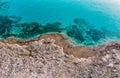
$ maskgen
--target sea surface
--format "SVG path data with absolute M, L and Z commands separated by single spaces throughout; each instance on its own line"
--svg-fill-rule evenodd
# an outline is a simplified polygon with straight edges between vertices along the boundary
M 69 38 L 76 42 L 77 44 L 81 44 L 89 46 L 93 45 L 100 44 L 106 41 L 119 41 L 120 39 L 120 0 L 1 0 L 0 4 L 1 3 L 8 1 L 4 5 L 0 5 L 0 25 L 1 29 L 0 30 L 0 37 L 3 38 L 11 37 L 15 37 L 23 39 L 27 39 L 34 38 L 43 34 L 54 32 L 58 32 L 64 34 Z

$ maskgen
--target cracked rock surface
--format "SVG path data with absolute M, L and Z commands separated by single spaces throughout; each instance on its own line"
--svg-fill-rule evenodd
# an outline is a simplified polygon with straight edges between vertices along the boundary
M 41 39 L 43 40 L 34 41 L 30 42 L 27 44 L 20 45 L 16 43 L 14 44 L 7 43 L 3 42 L 0 42 L 0 78 L 120 78 L 120 44 L 118 43 L 112 42 L 108 44 L 109 43 L 106 43 L 100 46 L 96 47 L 94 47 L 94 51 L 98 52 L 97 53 L 97 55 L 91 57 L 85 58 L 77 58 L 71 55 L 68 55 L 63 52 L 63 48 L 53 43 L 56 41 L 52 39 Z

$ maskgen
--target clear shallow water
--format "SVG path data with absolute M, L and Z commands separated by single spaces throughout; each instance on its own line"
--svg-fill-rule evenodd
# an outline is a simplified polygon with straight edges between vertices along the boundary
M 23 19 L 19 22 L 19 26 L 13 25 L 8 29 L 9 30 L 9 34 L 5 35 L 5 38 L 12 35 L 13 36 L 23 38 L 23 36 L 26 38 L 29 38 L 36 37 L 34 36 L 39 35 L 50 32 L 58 32 L 59 29 L 60 33 L 63 33 L 67 35 L 74 40 L 79 44 L 92 45 L 94 45 L 105 40 L 119 40 L 120 38 L 120 34 L 119 36 L 120 30 L 120 1 L 118 0 L 8 0 L 9 2 L 7 9 L 2 9 L 0 10 L 1 12 L 0 14 L 6 16 L 19 16 Z M 33 26 L 31 27 L 31 23 L 30 26 L 21 24 L 22 23 L 24 23 L 25 22 L 29 23 L 33 22 L 37 22 L 41 24 L 42 24 L 44 30 L 44 32 L 40 30 L 38 31 L 40 32 L 35 32 L 36 31 Z M 55 22 L 59 22 L 63 25 L 57 24 L 51 24 Z M 66 29 L 54 28 L 57 26 L 59 26 L 64 28 Z M 7 31 L 4 29 L 8 28 L 7 26 L 6 28 L 2 28 L 1 31 Z M 27 30 L 21 31 L 23 28 L 24 30 L 26 26 Z M 33 35 L 28 35 L 29 34 L 34 31 L 32 34 Z M 6 26 L 1 24 L 1 27 Z M 11 19 L 13 19 L 13 17 L 8 17 Z M 49 25 L 45 23 L 47 23 L 52 23 Z M 77 18 L 77 21 L 73 20 Z M 22 32 L 23 32 L 21 35 L 19 34 Z M 31 28 L 31 31 L 28 30 Z M 4 20 L 6 19 L 2 19 L 0 20 Z M 3 38 L 2 34 L 1 32 L 1 35 Z M 27 35 L 27 37 L 26 37 L 26 33 Z M 45 27 L 46 25 L 46 28 L 44 28 Z M 32 29 L 33 27 L 33 31 Z

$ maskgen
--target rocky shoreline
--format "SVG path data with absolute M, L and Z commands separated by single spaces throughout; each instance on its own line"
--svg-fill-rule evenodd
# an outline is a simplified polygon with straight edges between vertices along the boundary
M 8 38 L 4 40 L 1 40 L 0 42 L 8 43 L 13 44 L 26 45 L 32 42 L 41 40 L 42 39 L 49 39 L 47 38 L 54 39 L 55 40 L 55 44 L 56 44 L 61 47 L 63 47 L 64 54 L 65 53 L 69 55 L 72 55 L 79 58 L 85 58 L 90 57 L 96 55 L 96 51 L 95 53 L 94 50 L 92 48 L 84 46 L 79 46 L 73 45 L 75 44 L 71 42 L 73 41 L 68 40 L 64 35 L 57 33 L 53 33 L 51 34 L 47 34 L 34 39 L 28 40 L 23 40 L 25 41 L 14 39 L 16 38 Z
M 101 45 L 93 48 L 82 46 L 73 46 L 63 35 L 59 34 L 46 34 L 48 35 L 44 35 L 38 38 L 33 40 L 23 41 L 19 41 L 15 39 L 11 38 L 5 40 L 1 40 L 0 43 L 0 78 L 120 78 L 120 43 L 118 42 L 108 42 Z

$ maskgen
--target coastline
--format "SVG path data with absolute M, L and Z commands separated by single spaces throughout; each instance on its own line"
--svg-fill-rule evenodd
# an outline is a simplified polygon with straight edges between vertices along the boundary
M 34 39 L 26 40 L 18 40 L 14 38 L 8 38 L 4 40 L 0 40 L 0 42 L 12 44 L 26 45 L 32 42 L 41 40 L 42 39 L 49 39 L 47 38 L 54 39 L 55 40 L 55 44 L 56 44 L 61 47 L 63 47 L 63 50 L 66 54 L 71 55 L 72 55 L 79 58 L 84 57 L 85 58 L 90 57 L 95 55 L 97 54 L 93 52 L 92 48 L 84 46 L 77 46 L 73 45 L 73 43 L 67 39 L 64 35 L 57 33 L 52 34 L 54 33 L 50 34 L 48 34 L 40 36 Z
M 9 38 L 0 42 L 0 64 L 1 62 L 0 68 L 1 74 L 0 72 L 0 77 L 3 78 L 47 78 L 45 77 L 50 78 L 120 78 L 120 57 L 119 59 L 120 53 L 120 43 L 116 42 L 111 42 L 105 43 L 99 46 L 92 48 L 84 46 L 74 46 L 70 45 L 70 41 L 67 40 L 63 35 L 59 34 L 48 34 L 44 35 L 35 40 L 21 41 L 15 39 Z
M 42 39 L 49 39 L 47 38 L 54 39 L 55 40 L 55 44 L 61 47 L 63 47 L 63 52 L 69 55 L 73 55 L 75 57 L 82 58 L 86 58 L 90 57 L 95 56 L 98 54 L 97 50 L 95 50 L 96 48 L 102 46 L 102 45 L 106 45 L 107 47 L 107 44 L 119 43 L 120 42 L 115 42 L 113 41 L 109 42 L 105 42 L 99 45 L 93 46 L 95 47 L 91 47 L 80 45 L 75 45 L 73 41 L 72 43 L 72 40 L 68 39 L 65 35 L 58 33 L 48 33 L 50 34 L 45 34 L 36 38 L 27 40 L 19 40 L 15 38 L 8 38 L 4 40 L 0 40 L 0 42 L 12 44 L 25 45 L 26 45 L 35 41 L 38 41 Z

